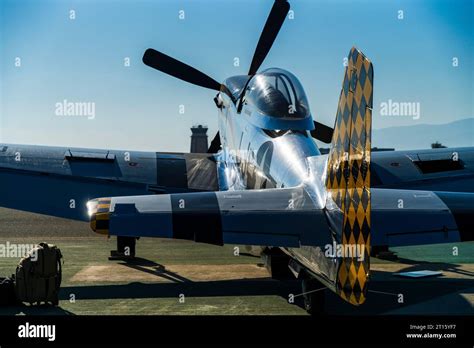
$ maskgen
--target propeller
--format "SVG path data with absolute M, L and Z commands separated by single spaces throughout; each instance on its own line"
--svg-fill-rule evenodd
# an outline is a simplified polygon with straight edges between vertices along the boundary
M 218 91 L 222 91 L 228 95 L 235 102 L 235 98 L 227 88 L 209 76 L 198 70 L 184 63 L 156 50 L 150 48 L 145 51 L 143 58 L 144 64 L 174 77 L 195 85 Z M 290 4 L 285 0 L 275 0 L 259 39 L 254 54 L 249 70 L 248 75 L 252 76 L 256 74 L 271 48 L 282 26 L 290 8 Z M 325 143 L 331 143 L 333 130 L 332 128 L 315 121 L 315 129 L 310 133 L 313 137 Z M 220 140 L 218 132 L 210 145 L 209 152 L 217 152 L 220 146 Z
M 219 91 L 224 89 L 222 85 L 211 77 L 196 69 L 184 63 L 156 50 L 150 48 L 145 51 L 143 58 L 143 63 L 150 67 L 192 84 Z M 290 7 L 289 3 L 285 0 L 275 0 L 256 47 L 249 71 L 249 75 L 255 75 L 270 50 L 279 31 L 282 26 Z M 223 90 L 228 94 L 230 92 Z
M 247 75 L 255 75 L 266 57 L 272 46 L 280 29 L 281 28 L 290 8 L 290 4 L 285 0 L 275 0 L 275 1 L 268 17 L 256 47 L 249 71 Z
M 247 86 L 252 78 L 257 72 L 271 48 L 281 28 L 290 8 L 290 4 L 285 0 L 275 0 L 261 34 L 254 53 L 248 74 L 250 76 L 241 92 L 239 99 L 239 103 L 237 107 L 237 112 L 240 113 L 243 106 L 243 99 Z
M 310 132 L 312 137 L 324 143 L 329 144 L 332 142 L 332 138 L 334 130 L 330 127 L 316 121 L 314 121 L 314 123 L 315 129 Z
M 216 153 L 220 150 L 221 146 L 220 137 L 219 131 L 218 131 L 213 140 L 212 140 L 207 152 L 210 153 Z
M 184 63 L 164 54 L 153 49 L 150 48 L 145 51 L 143 58 L 143 63 L 150 67 L 192 84 L 219 91 L 221 88 L 221 84 L 212 78 L 200 71 Z
M 226 93 L 235 103 L 236 99 L 228 89 L 228 88 L 202 72 L 184 63 L 156 50 L 150 48 L 145 51 L 142 61 L 145 65 L 192 84 L 206 88 Z M 256 74 L 271 48 L 281 28 L 290 8 L 290 4 L 285 0 L 275 0 L 257 44 L 251 64 L 248 75 L 252 76 Z M 220 144 L 219 133 L 213 140 L 209 152 L 218 151 Z
M 234 101 L 234 97 L 227 87 L 218 82 L 209 76 L 198 70 L 165 54 L 150 48 L 145 51 L 142 60 L 144 64 L 172 76 L 192 84 L 218 91 L 221 91 L 225 93 Z

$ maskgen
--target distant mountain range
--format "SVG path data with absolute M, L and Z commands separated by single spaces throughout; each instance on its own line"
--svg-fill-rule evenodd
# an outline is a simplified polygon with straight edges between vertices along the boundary
M 372 140 L 372 146 L 382 148 L 395 148 L 396 150 L 423 149 L 431 148 L 431 144 L 437 141 L 443 145 L 449 147 L 455 147 L 474 146 L 474 118 L 467 118 L 460 120 L 440 125 L 424 124 L 409 126 L 390 127 L 379 129 L 373 129 Z

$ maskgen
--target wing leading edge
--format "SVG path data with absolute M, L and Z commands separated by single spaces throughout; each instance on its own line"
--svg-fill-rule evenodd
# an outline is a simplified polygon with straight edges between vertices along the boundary
M 91 200 L 88 204 L 91 227 L 97 233 L 118 236 L 152 237 L 182 239 L 217 245 L 229 244 L 240 245 L 261 245 L 301 250 L 305 250 L 309 247 L 322 251 L 333 244 L 330 222 L 326 213 L 327 207 L 317 208 L 303 186 L 293 188 L 222 192 L 207 192 L 103 198 Z M 371 245 L 407 245 L 440 243 L 473 240 L 474 194 L 384 189 L 371 189 Z M 321 273 L 319 262 L 333 263 L 338 260 L 334 254 L 306 266 L 323 280 L 327 287 L 352 304 L 362 304 L 354 300 L 356 292 L 360 299 L 366 296 L 354 286 L 353 294 L 348 297 L 340 291 L 340 278 L 337 272 L 330 278 Z M 356 276 L 362 277 L 355 272 L 347 275 L 349 283 L 356 284 Z M 344 272 L 344 268 L 338 267 L 335 271 Z M 348 255 L 357 260 L 358 255 Z M 344 248 L 351 245 L 345 243 Z M 296 259 L 300 261 L 296 252 Z
M 372 225 L 372 246 L 401 246 L 458 242 L 470 241 L 474 240 L 474 193 L 444 192 L 385 189 L 372 189 L 372 205 L 371 209 Z
M 329 230 L 323 210 L 316 208 L 303 187 L 295 188 L 223 192 L 179 193 L 167 195 L 138 196 L 103 198 L 93 200 L 87 204 L 91 221 L 91 228 L 98 233 L 121 236 L 136 236 L 184 239 L 219 245 L 227 244 L 264 245 L 279 247 L 321 246 L 331 243 Z
M 155 193 L 210 191 L 218 190 L 216 163 L 212 154 L 163 153 L 60 147 L 0 144 L 0 206 L 65 218 L 88 221 L 88 217 L 84 208 L 87 201 L 95 197 L 110 196 L 145 195 Z

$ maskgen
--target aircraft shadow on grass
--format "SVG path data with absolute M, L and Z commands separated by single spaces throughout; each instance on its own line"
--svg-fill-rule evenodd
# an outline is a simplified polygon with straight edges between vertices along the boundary
M 0 316 L 6 316 L 21 315 L 32 316 L 41 315 L 39 316 L 48 315 L 75 315 L 75 314 L 62 308 L 59 306 L 55 306 L 40 304 L 42 305 L 26 305 L 12 306 L 0 307 Z
M 140 271 L 158 276 L 170 281 L 177 282 L 193 282 L 191 280 L 171 271 L 167 270 L 164 265 L 159 264 L 153 261 L 142 258 L 135 258 L 133 261 L 123 262 L 119 264 L 139 271 Z
M 209 281 L 193 281 L 178 274 L 167 270 L 164 266 L 145 259 L 138 259 L 133 262 L 121 263 L 123 266 L 155 275 L 160 278 L 164 278 L 168 282 L 150 283 L 133 282 L 126 284 L 71 286 L 61 287 L 60 300 L 69 300 L 69 294 L 74 293 L 77 300 L 116 299 L 128 299 L 177 298 L 183 292 L 188 297 L 200 297 L 273 296 L 279 296 L 288 301 L 289 294 L 299 295 L 302 291 L 299 282 L 295 280 L 276 281 L 269 278 L 255 278 Z M 472 315 L 472 304 L 461 295 L 452 296 L 449 301 L 429 301 L 440 297 L 458 292 L 474 293 L 474 279 L 459 278 L 443 279 L 436 277 L 420 279 L 406 279 L 395 276 L 392 272 L 380 271 L 372 271 L 372 280 L 367 301 L 363 306 L 355 307 L 341 300 L 333 292 L 325 290 L 325 304 L 321 311 L 331 315 L 365 315 L 384 314 L 401 310 L 403 314 L 422 315 L 428 313 L 439 313 L 456 315 L 469 314 L 469 307 Z M 444 263 L 421 262 L 405 259 L 397 260 L 406 265 L 401 271 L 431 270 L 448 271 L 467 276 L 474 276 L 471 271 L 459 269 L 460 265 Z M 0 309 L 0 315 L 24 314 L 29 315 L 75 315 L 60 307 L 26 306 L 6 307 Z M 303 308 L 302 296 L 296 296 L 294 305 Z M 404 294 L 404 303 L 398 303 L 398 294 Z M 403 311 L 414 304 L 413 310 Z
M 462 291 L 470 294 L 474 293 L 474 273 L 468 270 L 460 269 L 461 265 L 450 263 L 445 263 L 418 261 L 402 258 L 398 258 L 396 261 L 405 265 L 399 272 L 408 272 L 426 270 L 448 272 L 471 277 L 471 279 L 461 278 L 442 278 L 443 275 L 418 279 L 412 278 L 404 278 L 397 276 L 393 272 L 372 270 L 368 297 L 366 303 L 359 307 L 353 307 L 342 301 L 338 301 L 338 297 L 331 292 L 326 292 L 326 307 L 331 306 L 327 311 L 333 314 L 347 314 L 364 315 L 383 314 L 394 312 L 417 315 L 431 314 L 458 315 L 474 314 L 472 303 L 459 294 L 454 295 L 445 300 L 433 300 Z M 403 303 L 399 303 L 399 294 L 403 294 Z
M 165 283 L 150 283 L 132 282 L 128 284 L 94 285 L 88 286 L 66 287 L 62 289 L 61 299 L 67 299 L 68 293 L 75 293 L 77 299 L 113 299 L 136 298 L 178 298 L 180 293 L 185 293 L 187 297 L 260 296 L 267 296 L 276 295 L 288 300 L 289 294 L 297 295 L 301 293 L 300 283 L 295 280 L 278 281 L 267 278 L 208 281 L 192 281 L 176 273 L 168 271 L 164 266 L 145 259 L 140 259 L 134 262 L 123 263 L 124 266 L 152 274 L 170 281 Z M 340 300 L 337 295 L 325 289 L 325 307 L 323 311 L 329 314 L 342 315 L 364 315 L 383 314 L 426 302 L 442 296 L 462 291 L 470 294 L 474 288 L 474 279 L 447 279 L 441 280 L 436 278 L 416 279 L 405 279 L 395 276 L 392 272 L 380 271 L 373 271 L 370 292 L 367 301 L 363 306 L 355 307 Z M 424 269 L 446 271 L 467 275 L 473 275 L 468 271 L 459 269 L 460 265 L 443 263 L 416 262 L 405 258 L 398 261 L 408 265 L 402 271 L 411 271 Z M 464 314 L 473 305 L 462 296 L 457 295 L 448 303 L 439 303 L 435 306 L 445 309 L 443 313 Z M 415 308 L 411 314 L 422 315 L 425 308 L 429 313 L 433 311 L 432 304 Z M 302 296 L 296 296 L 294 305 L 303 307 Z M 404 297 L 404 303 L 398 303 L 398 296 L 401 292 Z
M 460 269 L 461 265 L 450 263 L 437 262 L 417 261 L 413 260 L 404 258 L 398 258 L 398 262 L 408 265 L 406 266 L 408 267 L 403 269 L 403 272 L 407 272 L 423 270 L 439 271 L 443 272 L 444 271 L 448 271 L 456 274 L 473 277 L 474 280 L 474 272 L 467 270 Z

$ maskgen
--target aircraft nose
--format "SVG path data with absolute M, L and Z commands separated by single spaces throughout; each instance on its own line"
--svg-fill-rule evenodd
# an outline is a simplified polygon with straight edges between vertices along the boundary
M 111 198 L 99 198 L 88 201 L 87 204 L 88 213 L 90 220 L 90 226 L 93 231 L 99 234 L 108 235 L 109 233 L 109 226 L 110 210 Z

